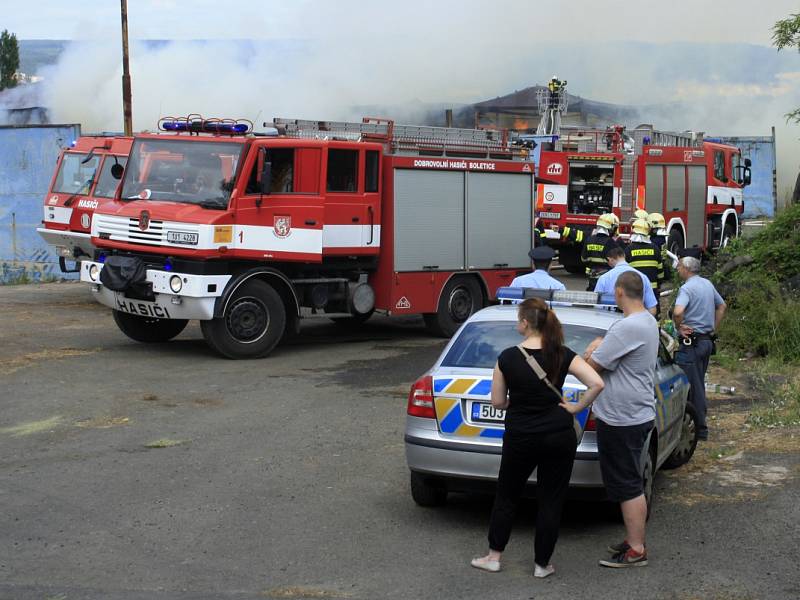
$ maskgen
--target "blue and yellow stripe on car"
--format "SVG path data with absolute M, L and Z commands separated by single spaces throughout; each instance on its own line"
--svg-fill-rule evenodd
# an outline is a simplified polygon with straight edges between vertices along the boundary
M 443 434 L 464 437 L 503 438 L 504 429 L 499 425 L 475 425 L 468 423 L 465 417 L 465 406 L 462 400 L 490 401 L 491 379 L 485 378 L 448 378 L 434 378 L 433 386 L 434 392 L 434 405 L 440 430 Z M 573 402 L 577 401 L 580 390 L 566 386 L 563 390 L 565 399 Z M 589 409 L 583 411 L 576 416 L 582 427 L 586 425 Z

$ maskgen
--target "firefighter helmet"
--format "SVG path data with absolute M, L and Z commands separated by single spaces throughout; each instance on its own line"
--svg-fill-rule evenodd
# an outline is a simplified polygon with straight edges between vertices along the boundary
M 617 221 L 616 216 L 611 213 L 606 213 L 599 216 L 597 220 L 597 227 L 606 229 L 609 233 L 613 233 L 617 226 Z
M 632 225 L 632 233 L 644 236 L 649 236 L 650 232 L 650 225 L 647 220 L 643 219 L 636 219 Z
M 648 219 L 651 229 L 653 230 L 666 229 L 666 224 L 665 219 L 663 215 L 659 213 L 651 213 Z
M 642 219 L 647 221 L 649 216 L 646 210 L 641 209 L 637 209 L 634 213 L 630 219 L 631 226 L 637 220 Z

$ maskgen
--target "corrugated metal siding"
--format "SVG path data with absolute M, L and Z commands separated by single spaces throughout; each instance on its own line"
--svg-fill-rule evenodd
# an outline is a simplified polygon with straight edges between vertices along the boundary
M 775 178 L 776 174 L 776 163 L 775 142 L 773 136 L 750 136 L 744 137 L 739 136 L 735 137 L 719 137 L 720 141 L 736 146 L 741 150 L 743 158 L 750 158 L 752 162 L 752 184 L 745 188 L 743 193 L 744 205 L 743 217 L 774 217 L 777 202 Z
M 57 259 L 35 230 L 41 223 L 43 201 L 53 173 L 60 150 L 68 145 L 80 135 L 80 125 L 51 125 L 53 126 L 0 127 L 0 284 L 26 278 L 37 281 L 52 275 L 60 276 Z

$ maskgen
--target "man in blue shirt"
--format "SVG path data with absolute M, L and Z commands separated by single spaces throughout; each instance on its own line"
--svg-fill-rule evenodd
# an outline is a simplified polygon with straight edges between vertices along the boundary
M 707 406 L 705 392 L 705 374 L 707 370 L 710 356 L 714 349 L 714 332 L 718 329 L 726 310 L 726 304 L 711 282 L 699 275 L 701 264 L 698 259 L 691 257 L 683 257 L 678 264 L 677 271 L 684 282 L 679 291 L 673 312 L 673 320 L 682 340 L 674 360 L 684 371 L 689 379 L 690 387 L 689 399 L 696 411 L 698 440 L 708 440 L 708 429 L 706 421 Z
M 641 276 L 644 286 L 643 300 L 645 308 L 654 316 L 657 314 L 658 302 L 656 298 L 647 276 L 629 265 L 625 259 L 625 251 L 623 248 L 615 247 L 607 252 L 607 262 L 611 269 L 599 277 L 596 285 L 594 291 L 601 294 L 601 302 L 605 302 L 613 304 L 615 300 L 614 292 L 617 279 L 621 273 L 628 271 L 633 271 Z
M 536 246 L 529 253 L 533 266 L 533 270 L 531 273 L 517 277 L 511 282 L 510 287 L 521 288 L 551 289 L 558 290 L 566 290 L 565 285 L 556 279 L 549 275 L 548 270 L 555 253 L 553 249 L 548 246 Z

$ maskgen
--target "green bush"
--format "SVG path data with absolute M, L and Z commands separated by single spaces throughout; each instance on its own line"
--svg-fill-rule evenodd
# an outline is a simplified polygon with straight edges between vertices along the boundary
M 782 363 L 800 362 L 800 293 L 791 285 L 800 273 L 800 204 L 784 209 L 771 224 L 750 240 L 736 239 L 712 264 L 717 268 L 737 256 L 751 256 L 754 262 L 723 275 L 718 272 L 711 277 L 726 299 L 729 309 L 721 328 L 720 334 L 726 348 L 740 354 L 752 354 L 770 357 Z

